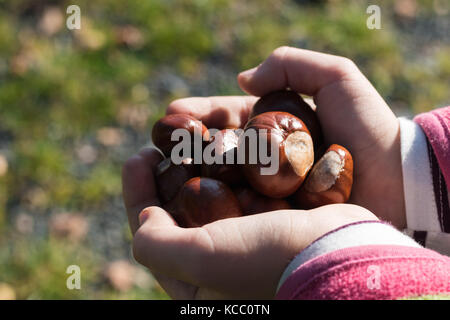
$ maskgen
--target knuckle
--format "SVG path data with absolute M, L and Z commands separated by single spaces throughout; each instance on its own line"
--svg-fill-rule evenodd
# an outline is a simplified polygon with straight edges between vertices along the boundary
M 177 99 L 170 102 L 165 113 L 169 115 L 170 114 L 181 113 L 184 111 L 186 103 L 186 98 L 180 98 L 182 99 Z
M 272 53 L 271 57 L 277 60 L 283 60 L 285 55 L 286 55 L 287 51 L 288 51 L 292 48 L 288 46 L 283 46 L 276 48 Z
M 337 61 L 336 62 L 336 72 L 337 72 L 339 76 L 347 76 L 351 74 L 353 74 L 359 71 L 358 67 L 357 66 L 354 62 L 354 61 L 346 57 L 338 57 Z

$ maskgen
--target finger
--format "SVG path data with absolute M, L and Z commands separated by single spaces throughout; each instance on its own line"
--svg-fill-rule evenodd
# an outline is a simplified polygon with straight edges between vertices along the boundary
M 159 204 L 153 177 L 153 171 L 155 167 L 163 158 L 161 154 L 154 148 L 146 148 L 139 153 L 128 160 L 125 164 L 122 171 L 123 179 L 123 196 L 128 215 L 130 226 L 134 235 L 139 226 L 139 213 L 148 206 Z M 176 279 L 165 276 L 159 273 L 154 273 L 154 276 L 161 286 L 168 294 L 172 299 L 192 299 L 196 294 L 198 289 L 194 286 Z M 145 220 L 145 215 L 140 218 Z M 174 223 L 172 219 L 171 224 Z
M 154 277 L 155 277 L 161 286 L 168 294 L 172 299 L 193 299 L 197 292 L 198 288 L 192 285 L 174 278 L 169 277 L 157 272 L 153 272 Z M 148 208 L 143 210 L 139 216 L 139 224 L 141 225 L 145 223 L 145 222 L 153 211 L 159 211 L 163 214 L 152 214 L 152 220 L 148 222 L 154 227 L 163 226 L 172 226 L 176 225 L 176 224 L 172 217 L 163 210 L 154 208 Z
M 212 250 L 210 239 L 202 228 L 182 228 L 178 226 L 169 213 L 160 207 L 153 206 L 144 209 L 140 215 L 141 225 L 135 235 L 133 245 L 133 251 L 135 259 L 140 263 L 144 265 L 154 273 L 158 274 L 192 284 L 197 285 L 199 277 L 199 268 L 204 260 L 204 257 Z
M 359 70 L 349 59 L 342 57 L 301 49 L 284 46 L 277 49 L 261 64 L 258 67 L 245 71 L 238 75 L 238 81 L 241 88 L 248 93 L 257 96 L 261 96 L 272 91 L 283 89 L 289 87 L 296 92 L 308 95 L 313 96 L 322 88 L 334 82 L 347 77 L 354 76 L 361 77 Z
M 136 155 L 127 160 L 122 169 L 122 180 L 123 196 L 130 226 L 132 233 L 134 234 L 138 227 L 138 216 L 141 211 L 148 206 L 155 205 L 159 205 L 153 172 L 157 164 L 162 161 L 163 157 L 159 151 L 153 148 L 145 148 Z
M 167 110 L 167 114 L 183 113 L 188 114 L 202 121 L 207 127 L 211 128 L 222 129 L 228 127 L 235 127 L 240 128 L 244 126 L 247 121 L 252 108 L 257 99 L 256 97 L 248 96 L 217 96 L 215 97 L 194 97 L 175 100 L 169 106 Z

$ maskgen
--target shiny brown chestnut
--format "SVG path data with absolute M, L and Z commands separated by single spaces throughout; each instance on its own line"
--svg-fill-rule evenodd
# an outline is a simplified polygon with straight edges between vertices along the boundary
M 339 203 L 343 203 L 347 202 L 350 196 L 353 182 L 353 160 L 349 151 L 345 148 L 336 144 L 332 144 L 325 153 L 315 165 L 310 172 L 304 183 L 294 196 L 299 206 L 303 209 L 310 209 L 329 204 Z
M 291 205 L 284 199 L 280 199 L 270 198 L 260 194 L 250 188 L 240 187 L 233 190 L 241 207 L 243 214 L 246 215 L 256 214 L 266 212 L 287 209 L 292 209 Z
M 242 212 L 239 205 L 238 201 L 230 188 L 220 181 L 208 178 L 198 177 L 194 177 L 184 184 L 175 198 L 164 206 L 164 207 L 173 217 L 178 224 L 182 227 L 199 227 L 217 220 L 222 219 L 242 216 Z
M 201 167 L 201 176 L 208 177 L 219 180 L 230 186 L 240 184 L 244 182 L 244 178 L 237 164 L 237 149 L 240 130 L 230 129 L 224 129 L 219 131 L 211 137 L 209 144 L 205 148 L 204 153 L 208 153 L 213 158 L 214 162 L 209 164 L 204 161 Z
M 174 198 L 185 182 L 194 177 L 199 176 L 200 169 L 198 165 L 193 164 L 193 158 L 188 158 L 184 159 L 180 165 L 174 165 L 170 158 L 166 158 L 161 162 L 157 165 L 155 174 L 158 191 L 160 199 L 162 203 L 166 203 Z
M 290 113 L 303 121 L 310 132 L 313 140 L 316 153 L 323 142 L 322 132 L 319 120 L 318 119 L 316 113 L 307 102 L 305 102 L 301 96 L 295 92 L 290 90 L 281 90 L 272 92 L 260 98 L 255 104 L 250 115 L 250 119 L 259 114 L 272 111 L 281 111 Z
M 177 129 L 184 129 L 188 131 L 191 137 L 191 142 L 193 145 L 195 141 L 203 142 L 204 141 L 209 141 L 209 133 L 207 128 L 198 119 L 186 114 L 172 114 L 164 117 L 157 121 L 153 127 L 152 132 L 152 138 L 153 142 L 163 153 L 166 157 L 170 157 L 173 147 L 179 143 L 179 141 L 171 141 L 172 133 Z
M 239 140 L 239 155 L 245 154 L 245 163 L 241 165 L 241 169 L 247 180 L 255 190 L 267 196 L 274 198 L 283 198 L 288 196 L 295 192 L 305 179 L 314 162 L 314 153 L 313 142 L 309 132 L 303 121 L 291 114 L 286 112 L 267 112 L 258 115 L 249 120 Z M 258 161 L 252 164 L 252 159 L 255 151 L 251 146 L 256 144 L 258 147 L 266 145 L 269 157 L 273 161 L 278 161 L 278 171 L 274 174 L 262 174 L 262 169 L 270 166 L 261 163 L 258 148 Z M 250 138 L 252 132 L 256 132 L 257 141 L 252 143 Z M 278 156 L 272 153 L 272 146 L 274 146 L 278 152 Z

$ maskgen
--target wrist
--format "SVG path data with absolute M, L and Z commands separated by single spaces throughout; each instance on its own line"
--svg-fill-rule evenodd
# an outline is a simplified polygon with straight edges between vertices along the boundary
M 387 179 L 386 180 L 386 185 L 383 189 L 385 192 L 385 198 L 391 200 L 383 204 L 390 209 L 387 210 L 388 216 L 387 222 L 388 221 L 399 230 L 402 230 L 406 228 L 406 214 L 404 193 L 401 151 L 401 143 L 400 126 L 398 126 L 398 131 L 397 136 L 391 148 L 389 163 L 391 164 L 389 168 L 390 170 L 386 172 Z
M 377 155 L 372 155 L 373 165 L 365 168 L 368 172 L 363 183 L 365 187 L 371 186 L 370 190 L 366 190 L 368 196 L 363 198 L 367 199 L 367 203 L 357 203 L 370 210 L 379 218 L 390 223 L 398 229 L 403 230 L 406 226 L 406 216 L 402 169 L 401 146 L 400 126 L 397 119 L 397 125 L 392 131 L 396 133 L 391 138 L 391 143 L 385 145 L 381 156 L 379 150 Z M 355 182 L 357 185 L 358 179 L 356 176 Z M 386 138 L 386 144 L 388 139 Z

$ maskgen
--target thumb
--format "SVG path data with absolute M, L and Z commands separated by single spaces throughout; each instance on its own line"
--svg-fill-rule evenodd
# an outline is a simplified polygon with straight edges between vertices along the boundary
M 172 298 L 179 299 L 192 299 L 197 291 L 196 287 L 172 277 L 167 276 L 159 272 L 153 272 L 153 274 L 161 286 Z M 153 228 L 165 228 L 176 227 L 176 223 L 169 213 L 159 207 L 153 206 L 144 209 L 138 216 L 139 226 L 147 225 Z
M 288 87 L 299 93 L 314 96 L 323 88 L 328 85 L 351 75 L 361 77 L 361 75 L 358 69 L 351 60 L 343 57 L 290 47 L 285 46 L 276 49 L 272 53 L 265 61 L 258 66 L 249 70 L 243 72 L 238 75 L 238 82 L 241 88 L 246 92 L 252 95 L 261 96 L 269 92 L 287 88 Z
M 133 241 L 133 253 L 136 260 L 137 261 L 148 268 L 153 272 L 163 276 L 173 278 L 193 284 L 198 282 L 199 259 L 207 255 L 210 251 L 210 239 L 203 228 L 185 228 L 179 227 L 175 221 L 167 211 L 157 206 L 152 206 L 144 209 L 139 215 L 140 228 L 136 231 Z
M 175 226 L 177 225 L 175 221 L 169 213 L 163 209 L 159 207 L 155 206 L 145 208 L 139 215 L 138 218 L 140 227 L 146 223 L 147 223 L 153 227 L 164 227 Z

